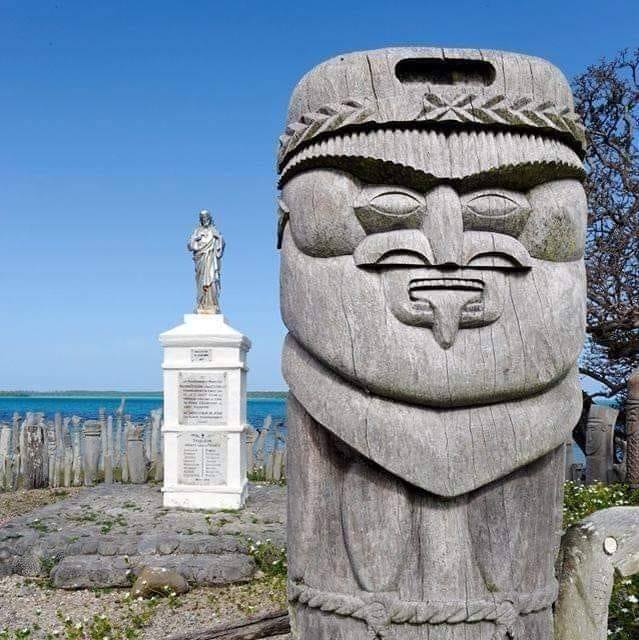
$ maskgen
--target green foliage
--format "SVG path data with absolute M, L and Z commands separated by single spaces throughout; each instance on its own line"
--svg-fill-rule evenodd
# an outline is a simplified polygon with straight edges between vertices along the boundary
M 67 515 L 65 519 L 82 524 L 95 524 L 100 526 L 100 531 L 102 534 L 106 534 L 110 532 L 112 528 L 116 525 L 124 529 L 128 528 L 128 523 L 124 515 L 120 514 L 112 518 L 108 517 L 103 517 L 98 513 L 89 508 L 85 508 L 81 514 L 77 515 Z
M 60 559 L 56 556 L 45 556 L 40 558 L 40 562 L 41 572 L 45 575 L 44 586 L 47 588 L 54 588 L 54 586 L 51 577 L 51 572 Z
M 286 608 L 287 604 L 286 575 L 272 575 L 257 578 L 247 583 L 236 584 L 227 586 L 220 589 L 214 590 L 207 594 L 207 600 L 214 614 L 219 617 L 225 609 L 228 613 L 230 607 L 245 615 L 250 615 L 264 608 L 265 604 L 274 604 L 280 609 Z
M 258 466 L 247 472 L 247 479 L 252 482 L 263 482 L 276 485 L 282 486 L 286 486 L 286 479 L 287 478 L 283 477 L 279 480 L 273 480 L 267 478 L 266 468 L 263 466 Z
M 639 505 L 639 490 L 632 490 L 627 485 L 619 483 L 610 484 L 594 483 L 590 485 L 579 484 L 569 481 L 564 484 L 564 526 L 566 527 L 579 521 L 585 517 L 598 510 L 616 506 Z
M 131 601 L 127 594 L 124 599 L 125 614 L 120 622 L 113 621 L 105 614 L 95 614 L 91 619 L 75 620 L 58 610 L 56 614 L 62 625 L 62 630 L 47 634 L 46 639 L 51 640 L 63 638 L 67 640 L 133 640 L 140 637 L 140 632 L 149 622 L 157 605 L 157 599 Z M 4 640 L 1 635 L 0 640 Z
M 286 576 L 287 572 L 286 552 L 285 548 L 276 546 L 269 538 L 264 541 L 255 541 L 251 538 L 247 538 L 247 543 L 249 546 L 249 555 L 254 558 L 257 568 L 264 574 L 268 576 Z
M 617 579 L 614 587 L 609 610 L 608 629 L 608 638 L 615 640 L 636 640 L 639 636 L 639 574 L 627 579 Z
M 24 627 L 19 629 L 11 630 L 4 628 L 0 631 L 0 640 L 21 640 L 26 639 L 32 637 L 31 634 L 32 628 L 28 627 Z M 36 630 L 35 628 L 32 630 Z
M 266 471 L 263 466 L 259 466 L 247 472 L 247 480 L 254 482 L 262 482 L 266 481 Z
M 567 481 L 564 486 L 564 526 L 569 526 L 598 510 L 616 506 L 639 506 L 639 490 L 633 490 L 624 484 L 608 484 L 596 483 L 589 485 L 582 485 Z M 639 575 L 627 579 L 617 578 L 614 587 L 609 609 L 608 636 L 609 640 L 636 640 L 639 636 Z
M 31 528 L 41 533 L 48 533 L 48 526 L 39 519 L 36 519 L 27 525 Z

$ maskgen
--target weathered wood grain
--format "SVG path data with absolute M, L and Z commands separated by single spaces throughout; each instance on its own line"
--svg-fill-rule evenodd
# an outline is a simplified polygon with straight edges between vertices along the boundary
M 264 615 L 255 616 L 237 624 L 218 625 L 209 629 L 192 631 L 167 636 L 166 640 L 254 640 L 281 635 L 290 632 L 290 625 L 288 612 L 284 610 Z
M 615 574 L 626 577 L 639 573 L 639 507 L 614 507 L 596 512 L 569 529 L 562 539 L 560 570 L 561 581 L 558 601 L 555 607 L 556 640 L 603 640 L 608 637 L 608 610 Z
M 614 445 L 614 432 L 615 424 L 619 411 L 613 407 L 593 404 L 589 411 L 586 429 L 586 483 L 599 482 L 608 482 L 612 480 Z
M 283 374 L 288 383 L 289 591 L 295 640 L 552 640 L 552 606 L 558 590 L 553 567 L 559 550 L 565 447 L 582 408 L 576 365 L 585 331 L 585 276 L 583 258 L 586 210 L 579 155 L 583 150 L 583 132 L 573 108 L 569 85 L 558 70 L 541 59 L 503 52 L 467 49 L 398 48 L 339 55 L 308 72 L 293 92 L 278 155 L 280 181 L 281 311 L 289 332 L 283 352 Z
M 626 459 L 626 481 L 634 488 L 639 487 L 639 370 L 635 370 L 628 379 L 628 392 L 625 409 L 626 415 L 626 436 L 627 440 Z

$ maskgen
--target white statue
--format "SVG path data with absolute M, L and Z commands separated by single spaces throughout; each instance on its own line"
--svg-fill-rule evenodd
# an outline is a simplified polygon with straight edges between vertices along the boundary
M 215 226 L 209 210 L 202 210 L 199 215 L 200 224 L 195 228 L 188 241 L 188 249 L 192 252 L 195 266 L 197 303 L 196 304 L 196 312 L 210 314 L 219 313 L 219 293 L 221 288 L 220 277 L 221 261 L 225 244 L 223 238 Z

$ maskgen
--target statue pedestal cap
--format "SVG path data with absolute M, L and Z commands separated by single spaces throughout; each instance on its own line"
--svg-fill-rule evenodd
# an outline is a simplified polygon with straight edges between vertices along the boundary
M 246 414 L 246 356 L 251 344 L 248 338 L 226 324 L 223 314 L 186 314 L 182 324 L 161 334 L 159 339 L 163 347 L 164 409 L 164 470 L 163 503 L 165 507 L 178 507 L 192 509 L 240 509 L 244 504 L 247 492 L 245 439 L 247 427 Z

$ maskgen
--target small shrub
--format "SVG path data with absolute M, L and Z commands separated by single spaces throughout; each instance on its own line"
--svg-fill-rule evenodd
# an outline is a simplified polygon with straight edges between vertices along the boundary
M 266 576 L 286 576 L 287 572 L 286 552 L 285 548 L 276 546 L 270 539 L 263 541 L 255 541 L 247 537 L 247 543 L 249 546 L 249 555 L 254 558 L 257 568 L 263 572 Z

